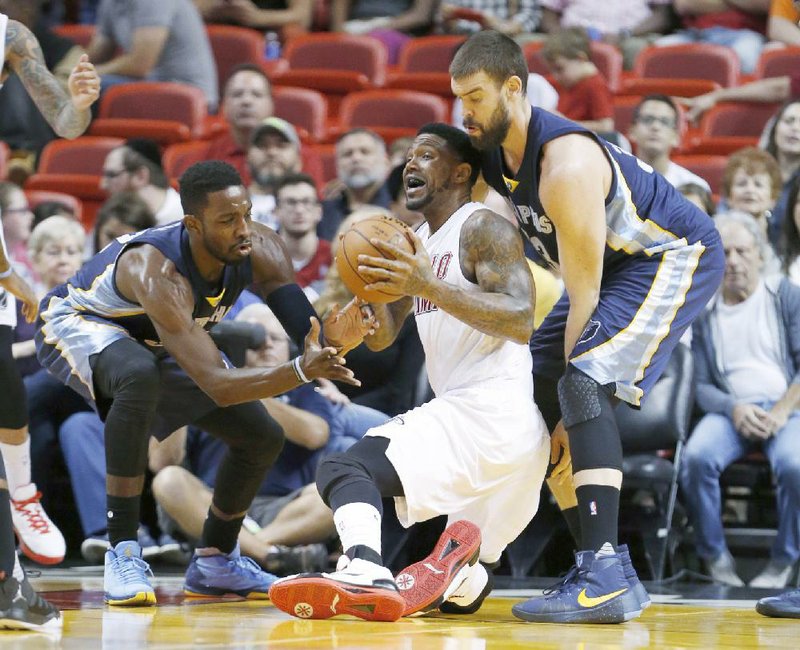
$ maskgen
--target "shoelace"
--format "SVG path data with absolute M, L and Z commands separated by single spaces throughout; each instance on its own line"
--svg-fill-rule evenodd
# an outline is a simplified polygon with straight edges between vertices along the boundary
M 40 500 L 42 496 L 41 492 L 37 491 L 34 496 L 26 500 L 20 501 L 11 500 L 16 511 L 26 518 L 30 527 L 41 534 L 46 534 L 50 531 L 49 523 L 41 507 Z M 34 506 L 32 509 L 27 506 Z
M 140 581 L 142 578 L 142 574 L 149 574 L 153 576 L 152 570 L 150 568 L 149 564 L 140 558 L 122 555 L 118 555 L 111 563 L 114 571 L 119 577 L 120 581 L 124 584 L 128 584 Z
M 548 587 L 543 590 L 543 595 L 548 596 L 560 594 L 575 582 L 576 582 L 581 571 L 577 565 L 573 565 L 564 577 L 558 582 Z

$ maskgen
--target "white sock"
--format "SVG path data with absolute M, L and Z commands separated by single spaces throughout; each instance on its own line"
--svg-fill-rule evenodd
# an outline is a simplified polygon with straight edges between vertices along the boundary
M 13 572 L 13 576 L 18 582 L 22 582 L 25 578 L 25 573 L 20 563 L 18 555 L 15 552 L 15 560 Z
M 615 555 L 616 552 L 613 546 L 610 542 L 606 542 L 596 553 L 596 557 Z
M 29 435 L 22 444 L 17 445 L 0 442 L 0 451 L 5 464 L 8 487 L 12 499 L 17 488 L 31 484 L 30 438 Z
M 342 547 L 346 551 L 356 545 L 365 545 L 381 555 L 381 515 L 375 507 L 369 504 L 360 502 L 343 505 L 334 512 L 334 522 L 342 543 Z

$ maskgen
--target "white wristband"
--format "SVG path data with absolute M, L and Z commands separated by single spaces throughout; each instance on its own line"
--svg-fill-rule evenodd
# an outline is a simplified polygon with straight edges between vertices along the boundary
M 311 380 L 307 378 L 302 369 L 300 365 L 300 357 L 295 357 L 292 361 L 292 366 L 297 377 L 300 382 L 305 383 L 310 383 Z

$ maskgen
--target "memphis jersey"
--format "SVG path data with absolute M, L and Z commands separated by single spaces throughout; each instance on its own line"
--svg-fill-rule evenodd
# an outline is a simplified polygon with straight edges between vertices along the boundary
M 250 257 L 238 265 L 226 265 L 220 282 L 213 285 L 202 277 L 192 259 L 188 234 L 182 222 L 178 221 L 118 238 L 87 262 L 72 278 L 49 293 L 40 304 L 44 324 L 42 330 L 46 341 L 52 338 L 60 338 L 56 332 L 55 322 L 71 315 L 81 317 L 74 327 L 81 328 L 89 321 L 105 324 L 110 323 L 126 331 L 133 338 L 152 347 L 160 345 L 155 328 L 142 307 L 122 296 L 117 289 L 115 281 L 116 263 L 121 253 L 131 247 L 147 244 L 155 247 L 168 259 L 173 262 L 178 272 L 188 280 L 194 295 L 193 320 L 207 330 L 221 321 L 240 294 L 252 281 L 252 267 Z
M 427 372 L 431 386 L 437 397 L 450 391 L 484 385 L 488 382 L 516 382 L 527 396 L 532 394 L 531 357 L 527 343 L 522 345 L 483 333 L 444 311 L 426 299 L 415 297 L 414 310 L 419 335 L 425 351 Z M 480 292 L 479 286 L 465 278 L 462 272 L 459 253 L 462 226 L 476 210 L 486 209 L 485 205 L 473 202 L 462 206 L 432 235 L 428 224 L 424 223 L 417 232 L 430 257 L 434 273 L 438 279 L 468 292 Z
M 534 107 L 529 124 L 525 150 L 518 177 L 511 176 L 506 168 L 501 147 L 484 154 L 482 172 L 485 180 L 490 186 L 513 203 L 519 226 L 543 260 L 555 269 L 559 263 L 555 229 L 539 201 L 538 189 L 542 146 L 555 138 L 572 133 L 582 133 L 593 138 L 602 148 L 612 167 L 612 182 L 605 204 L 607 230 L 604 265 L 607 269 L 633 255 L 652 255 L 715 237 L 712 219 L 683 197 L 664 177 L 642 161 L 575 123 Z

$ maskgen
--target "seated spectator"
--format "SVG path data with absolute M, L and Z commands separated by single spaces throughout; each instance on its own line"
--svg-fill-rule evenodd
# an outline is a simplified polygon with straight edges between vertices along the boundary
M 770 41 L 783 44 L 789 46 L 800 46 L 800 7 L 797 3 L 790 0 L 771 0 L 770 4 L 767 31 L 767 35 Z
M 0 100 L 0 113 L 3 117 L 0 123 L 0 139 L 16 152 L 14 160 L 20 160 L 23 152 L 37 155 L 46 144 L 58 137 L 36 106 L 17 75 L 12 75 L 4 82 Z M 39 42 L 43 58 L 47 67 L 66 90 L 69 75 L 84 52 L 83 48 L 69 40 L 54 33 L 46 24 L 41 13 L 42 0 L 32 0 L 11 2 L 4 0 L 0 5 L 0 12 L 7 14 L 9 19 L 18 21 L 31 30 Z
M 751 220 L 723 215 L 715 217 L 727 259 L 722 289 L 708 311 L 694 324 L 693 345 L 697 404 L 705 413 L 688 440 L 681 469 L 681 483 L 685 503 L 693 521 L 698 555 L 706 561 L 712 578 L 724 584 L 742 586 L 732 557 L 726 546 L 722 523 L 719 478 L 724 468 L 754 449 L 762 449 L 769 460 L 777 486 L 778 532 L 771 550 L 771 559 L 759 575 L 750 582 L 750 587 L 783 588 L 800 553 L 797 532 L 800 528 L 800 415 L 797 410 L 800 399 L 800 289 L 784 278 L 765 279 L 762 271 L 769 249 L 762 230 Z
M 85 233 L 82 226 L 73 219 L 60 216 L 53 216 L 43 221 L 34 228 L 28 241 L 28 254 L 38 279 L 34 289 L 40 299 L 48 292 L 74 275 L 82 264 L 85 240 Z M 23 377 L 42 369 L 35 358 L 35 349 L 33 337 L 38 326 L 18 320 L 12 352 L 14 359 L 25 364 L 20 369 Z
M 680 103 L 688 108 L 687 118 L 691 121 L 698 121 L 702 114 L 720 102 L 735 101 L 765 103 L 769 103 L 786 101 L 800 97 L 800 72 L 792 74 L 766 78 L 727 88 L 718 89 L 705 94 L 690 98 L 679 98 Z
M 695 0 L 673 0 L 673 8 L 680 17 L 682 29 L 674 33 L 656 40 L 656 45 L 673 45 L 689 43 L 706 43 L 730 47 L 738 56 L 743 74 L 750 74 L 754 72 L 765 39 L 767 15 L 767 7 L 765 2 L 752 3 L 714 2 L 702 3 Z M 741 7 L 744 3 L 747 9 Z
M 791 182 L 787 194 L 787 214 L 783 223 L 783 235 L 780 247 L 782 270 L 793 283 L 800 285 L 800 175 Z
M 491 0 L 450 0 L 441 4 L 435 17 L 435 21 L 440 31 L 452 34 L 470 34 L 485 29 L 491 29 L 512 37 L 522 34 L 529 34 L 536 31 L 541 18 L 541 10 L 537 0 L 521 0 L 517 2 L 495 2 Z
M 0 225 L 3 231 L 7 255 L 16 268 L 27 280 L 35 275 L 27 251 L 27 243 L 31 233 L 33 214 L 26 196 L 22 189 L 13 183 L 5 181 L 0 181 Z
M 785 103 L 776 115 L 767 132 L 766 150 L 777 160 L 783 185 L 774 209 L 773 220 L 776 230 L 780 230 L 780 226 L 787 217 L 788 189 L 794 179 L 800 177 L 800 98 Z
M 542 10 L 540 30 L 547 34 L 552 34 L 564 29 L 579 27 L 590 31 L 592 38 L 605 41 L 618 46 L 623 55 L 623 64 L 626 70 L 632 69 L 636 56 L 641 49 L 655 41 L 660 35 L 668 33 L 672 26 L 671 0 L 628 0 L 624 2 L 600 3 L 595 0 L 539 0 Z
M 607 133 L 614 130 L 612 95 L 607 83 L 590 58 L 589 39 L 585 30 L 580 28 L 573 28 L 560 31 L 549 36 L 542 50 L 542 55 L 546 61 L 558 86 L 559 99 L 557 109 L 563 116 L 599 133 Z
M 768 153 L 755 147 L 748 147 L 738 151 L 729 158 L 723 173 L 721 192 L 727 209 L 740 211 L 751 215 L 762 228 L 770 243 L 775 247 L 779 242 L 779 226 L 774 223 L 772 212 L 781 190 L 781 180 L 779 167 L 774 158 Z
M 377 414 L 352 438 L 334 424 L 334 406 L 307 384 L 294 389 L 284 395 L 263 400 L 268 411 L 283 427 L 286 437 L 284 448 L 265 479 L 249 511 L 249 518 L 238 535 L 242 553 L 254 559 L 268 571 L 283 574 L 326 569 L 327 553 L 322 544 L 335 534 L 332 514 L 319 497 L 314 480 L 317 465 L 323 454 L 344 450 L 356 441 L 369 427 L 385 420 L 385 416 Z M 211 488 L 225 448 L 206 433 L 190 429 L 184 448 L 173 448 L 173 458 L 158 458 L 160 466 L 153 483 L 153 490 L 157 501 L 177 529 L 193 541 L 198 540 L 211 499 Z M 236 321 L 252 322 L 264 328 L 266 336 L 263 348 L 247 353 L 246 366 L 273 366 L 288 362 L 290 355 L 290 340 L 278 321 L 264 304 L 253 304 L 241 310 Z M 178 466 L 183 459 L 187 467 Z
M 340 136 L 335 147 L 335 156 L 337 179 L 323 193 L 325 199 L 322 204 L 323 214 L 318 229 L 318 236 L 331 242 L 343 220 L 353 211 L 364 205 L 376 205 L 387 209 L 393 199 L 386 184 L 387 177 L 390 171 L 386 143 L 377 133 L 365 128 L 355 128 Z
M 673 162 L 670 158 L 672 151 L 680 145 L 681 133 L 681 111 L 671 98 L 665 95 L 654 94 L 644 97 L 634 110 L 632 122 L 628 135 L 630 142 L 634 144 L 637 157 L 660 173 L 675 187 L 690 183 L 696 184 L 710 193 L 710 186 L 705 180 L 683 167 Z
M 97 214 L 93 233 L 92 250 L 88 253 L 93 254 L 101 250 L 116 238 L 155 226 L 155 219 L 147 204 L 138 195 L 130 191 L 122 191 L 112 196 L 102 205 Z
M 276 207 L 275 211 L 279 226 L 278 233 L 285 245 L 293 264 L 297 284 L 302 288 L 311 301 L 317 298 L 332 261 L 330 243 L 318 237 L 317 229 L 322 213 L 314 180 L 308 175 L 297 173 L 285 175 L 279 182 L 275 190 Z
M 224 86 L 222 102 L 222 114 L 228 126 L 227 131 L 213 139 L 206 155 L 207 159 L 217 159 L 231 164 L 241 175 L 246 186 L 250 184 L 251 179 L 247 161 L 247 152 L 255 129 L 273 114 L 274 108 L 270 82 L 261 68 L 252 64 L 242 64 L 234 68 Z
M 359 387 L 335 384 L 340 392 L 355 404 L 370 407 L 393 417 L 412 408 L 417 398 L 417 382 L 423 366 L 424 355 L 414 319 L 406 319 L 397 338 L 391 346 L 379 352 L 372 351 L 363 343 L 347 354 L 347 366 L 352 369 L 361 382 Z M 353 297 L 342 281 L 336 266 L 332 265 L 325 280 L 321 296 L 313 303 L 317 313 L 323 315 L 335 305 L 346 305 Z M 351 224 L 382 211 L 374 206 L 365 206 L 344 220 L 332 241 L 332 254 L 335 258 L 339 237 Z
M 701 185 L 694 183 L 685 183 L 676 187 L 678 191 L 698 207 L 710 216 L 714 216 L 716 210 L 711 192 Z
M 286 41 L 287 31 L 291 34 L 310 30 L 312 21 L 314 8 L 314 0 L 193 0 L 195 4 L 206 22 L 231 24 L 265 31 L 270 30 L 281 30 L 284 39 Z
M 178 192 L 171 187 L 162 166 L 160 153 L 157 143 L 150 139 L 129 139 L 125 144 L 110 151 L 104 161 L 101 182 L 101 188 L 111 196 L 123 191 L 131 191 L 137 194 L 146 204 L 153 214 L 158 225 L 182 219 L 184 215 Z
M 336 32 L 346 32 L 352 34 L 368 34 L 381 41 L 386 45 L 389 65 L 397 64 L 401 48 L 414 36 L 424 35 L 430 32 L 432 26 L 434 13 L 437 4 L 436 0 L 385 0 L 379 3 L 372 0 L 332 0 L 330 10 L 330 30 Z
M 218 98 L 216 67 L 207 35 L 201 17 L 191 0 L 101 0 L 98 9 L 96 30 L 87 50 L 100 75 L 103 90 L 116 84 L 145 80 L 184 83 L 198 87 L 204 92 L 210 112 L 216 112 Z
M 268 117 L 254 130 L 250 144 L 247 150 L 247 164 L 252 180 L 248 189 L 252 205 L 252 219 L 277 230 L 278 222 L 275 213 L 275 188 L 283 177 L 291 173 L 296 174 L 302 170 L 302 161 L 300 151 L 301 144 L 295 128 L 288 122 L 278 117 Z

